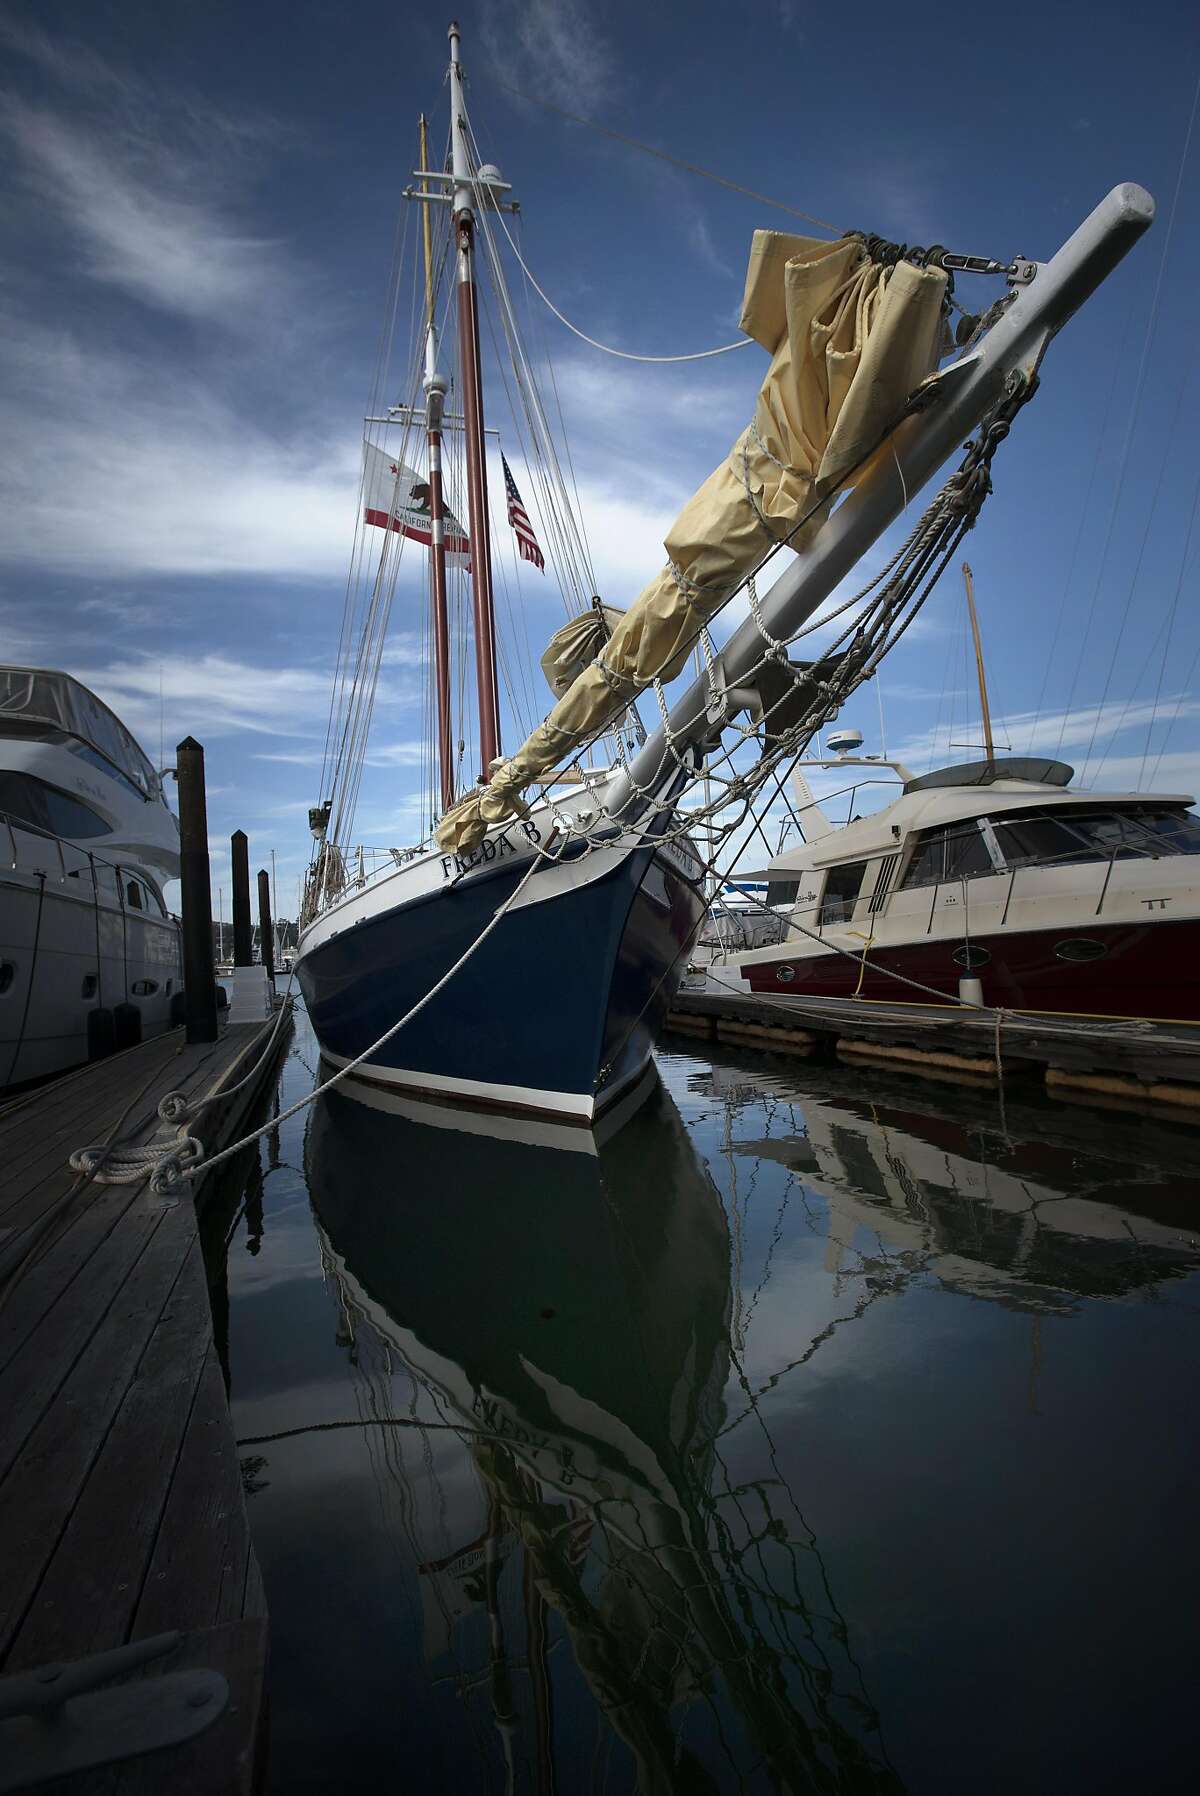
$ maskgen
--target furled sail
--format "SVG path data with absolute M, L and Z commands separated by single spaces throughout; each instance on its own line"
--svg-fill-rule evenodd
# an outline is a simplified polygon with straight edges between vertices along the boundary
M 723 462 L 686 505 L 664 541 L 669 563 L 626 611 L 599 654 L 574 678 L 548 716 L 514 755 L 494 766 L 489 782 L 448 812 L 437 829 L 438 845 L 451 852 L 469 853 L 490 827 L 520 812 L 520 794 L 613 719 L 656 677 L 674 678 L 701 626 L 719 610 L 776 541 L 800 548 L 824 521 L 824 507 L 796 528 L 821 499 L 852 479 L 898 418 L 908 396 L 935 367 L 943 346 L 944 272 L 904 262 L 881 266 L 856 236 L 831 243 L 767 230 L 754 234 L 740 326 L 773 355 L 751 422 Z
M 540 660 L 540 665 L 554 696 L 560 699 L 606 645 L 625 614 L 620 608 L 603 605 L 596 597 L 589 609 L 570 619 L 555 632 Z

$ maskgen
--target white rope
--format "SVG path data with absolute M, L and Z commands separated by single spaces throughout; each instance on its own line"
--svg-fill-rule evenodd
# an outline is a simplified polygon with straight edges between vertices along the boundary
M 597 350 L 617 358 L 639 363 L 662 364 L 682 363 L 709 358 L 751 345 L 755 340 L 747 337 L 704 351 L 673 355 L 646 355 L 623 351 L 593 339 L 564 316 L 549 298 L 530 271 L 501 215 L 497 214 L 504 234 L 520 267 L 534 290 L 557 319 L 580 340 Z

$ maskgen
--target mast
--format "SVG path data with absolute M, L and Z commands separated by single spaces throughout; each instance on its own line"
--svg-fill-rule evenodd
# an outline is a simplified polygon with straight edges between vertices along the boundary
M 456 243 L 460 368 L 466 447 L 480 750 L 483 780 L 488 778 L 491 762 L 501 751 L 486 466 L 484 451 L 484 419 L 474 255 L 474 210 L 476 186 L 471 170 L 460 59 L 460 30 L 456 21 L 449 27 L 454 232 Z
M 979 691 L 982 713 L 982 722 L 987 763 L 990 768 L 994 764 L 995 754 L 980 634 L 974 596 L 972 569 L 965 560 L 961 567 L 964 577 L 968 610 L 973 640 Z
M 422 207 L 426 313 L 425 375 L 426 414 L 431 531 L 431 570 L 437 725 L 437 748 L 440 782 L 440 807 L 443 814 L 454 803 L 454 748 L 451 722 L 449 644 L 443 490 L 441 455 L 443 409 L 447 383 L 438 370 L 430 201 Z M 419 119 L 421 169 L 428 169 L 427 122 L 423 113 Z

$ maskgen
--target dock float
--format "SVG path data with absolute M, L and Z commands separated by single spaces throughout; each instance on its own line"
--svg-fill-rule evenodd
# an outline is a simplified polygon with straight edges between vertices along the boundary
M 72 1150 L 102 1141 L 148 1141 L 159 1125 L 157 1103 L 171 1090 L 212 1099 L 193 1131 L 213 1154 L 245 1133 L 276 1074 L 291 1016 L 271 1035 L 275 1019 L 226 1023 L 215 1042 L 188 1044 L 181 1028 L 75 1072 L 0 1106 L 0 1791 L 27 1788 L 62 1764 L 52 1788 L 66 1796 L 146 1790 L 250 1792 L 261 1767 L 268 1628 L 266 1601 L 249 1531 L 223 1369 L 216 1349 L 196 1214 L 206 1195 L 203 1174 L 159 1197 L 147 1182 L 105 1185 L 68 1167 Z M 86 1688 L 49 1716 L 45 1704 L 56 1689 Z
M 679 989 L 667 1019 L 667 1028 L 695 1037 L 724 1040 L 800 1056 L 832 1055 L 851 1063 L 877 1065 L 958 1083 L 995 1084 L 1011 1075 L 1040 1076 L 1051 1095 L 1102 1104 L 1151 1103 L 1200 1120 L 1200 1027 L 1187 1024 L 972 1008 L 953 1004 L 915 1004 L 713 990 L 711 986 Z

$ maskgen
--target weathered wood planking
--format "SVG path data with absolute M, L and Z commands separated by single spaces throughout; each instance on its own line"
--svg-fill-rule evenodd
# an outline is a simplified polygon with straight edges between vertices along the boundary
M 266 1654 L 266 1607 L 245 1513 L 240 1468 L 214 1337 L 191 1186 L 180 1196 L 156 1197 L 146 1185 L 104 1186 L 72 1175 L 67 1162 L 73 1148 L 111 1138 L 148 1140 L 158 1126 L 156 1103 L 170 1089 L 201 1097 L 246 1077 L 268 1034 L 261 1024 L 234 1024 L 215 1043 L 188 1048 L 179 1030 L 54 1083 L 0 1110 L 0 1266 L 0 1542 L 0 1668 L 9 1673 L 57 1659 L 72 1659 L 172 1628 L 186 1633 L 178 1652 L 142 1673 L 149 1678 L 189 1663 L 222 1669 L 234 1690 L 230 1709 L 213 1728 L 185 1747 L 46 1785 L 70 1793 L 146 1790 L 249 1790 L 257 1761 Z M 245 1090 L 211 1104 L 198 1130 L 214 1151 L 250 1126 L 253 1103 L 274 1074 L 287 1032 L 283 1028 Z

